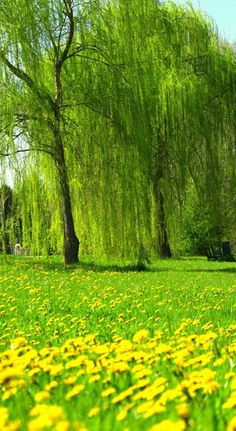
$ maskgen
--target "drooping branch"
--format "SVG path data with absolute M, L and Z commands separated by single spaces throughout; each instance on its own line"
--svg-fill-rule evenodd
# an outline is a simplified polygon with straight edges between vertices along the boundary
M 46 99 L 50 104 L 53 107 L 54 103 L 50 96 L 46 91 L 39 88 L 37 86 L 31 77 L 24 71 L 18 67 L 14 66 L 8 59 L 3 52 L 2 53 L 1 51 L 0 56 L 4 63 L 12 73 L 22 81 L 25 82 L 28 87 L 29 88 L 40 98 L 38 99 L 44 100 Z
M 49 147 L 30 147 L 32 148 L 22 149 L 16 150 L 12 152 L 0 153 L 0 157 L 10 157 L 15 155 L 19 153 L 28 153 L 32 151 L 37 151 L 43 152 L 50 155 L 51 156 L 53 156 L 53 152 L 51 151 Z

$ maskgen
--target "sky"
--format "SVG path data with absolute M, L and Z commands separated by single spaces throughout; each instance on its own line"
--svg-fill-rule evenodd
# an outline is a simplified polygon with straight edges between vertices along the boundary
M 219 34 L 221 38 L 227 39 L 231 43 L 236 42 L 236 0 L 190 0 L 195 8 L 201 7 L 199 8 L 213 18 L 218 28 Z M 188 3 L 184 0 L 173 0 L 177 3 Z

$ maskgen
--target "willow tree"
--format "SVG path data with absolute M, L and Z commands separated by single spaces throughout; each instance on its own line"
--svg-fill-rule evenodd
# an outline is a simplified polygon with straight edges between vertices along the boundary
M 75 231 L 68 177 L 69 162 L 66 158 L 68 149 L 72 143 L 70 139 L 70 128 L 74 127 L 67 121 L 66 110 L 68 106 L 79 104 L 77 90 L 80 77 L 76 75 L 76 65 L 80 58 L 87 53 L 91 56 L 99 56 L 101 51 L 96 43 L 87 42 L 86 36 L 91 30 L 91 16 L 99 10 L 98 1 L 53 0 L 49 2 L 45 0 L 17 0 L 13 2 L 2 0 L 0 7 L 0 22 L 1 34 L 0 45 L 1 79 L 1 149 L 1 156 L 30 152 L 32 158 L 36 152 L 42 152 L 53 160 L 58 184 L 58 197 L 61 204 L 64 239 L 64 264 L 78 262 L 79 242 Z M 73 71 L 72 75 L 68 76 L 68 70 Z
M 95 110 L 105 111 L 110 117 L 110 124 L 94 120 L 85 120 L 83 133 L 88 155 L 90 147 L 98 154 L 91 142 L 96 141 L 102 149 L 100 156 L 100 169 L 96 171 L 87 157 L 87 164 L 93 172 L 93 184 L 86 181 L 87 175 L 83 176 L 87 184 L 82 184 L 81 196 L 85 192 L 87 213 L 91 215 L 94 232 L 103 230 L 100 237 L 114 236 L 113 228 L 118 232 L 119 243 L 130 254 L 144 244 L 151 250 L 156 241 L 156 252 L 161 255 L 170 255 L 171 234 L 179 222 L 189 189 L 189 183 L 193 180 L 197 194 L 208 206 L 215 219 L 222 219 L 220 200 L 222 179 L 221 170 L 222 142 L 227 153 L 232 142 L 227 131 L 234 128 L 233 90 L 235 85 L 235 58 L 232 52 L 219 41 L 211 21 L 192 8 L 184 8 L 171 2 L 132 0 L 115 0 L 107 3 L 107 12 L 102 29 L 104 38 L 107 42 L 110 58 L 122 66 L 118 74 L 104 73 L 95 87 L 98 104 L 94 106 Z M 101 193 L 103 206 L 95 208 L 91 199 L 86 199 L 93 193 Z M 107 221 L 106 214 L 113 214 Z M 219 193 L 213 193 L 216 187 Z M 113 158 L 110 153 L 112 148 Z

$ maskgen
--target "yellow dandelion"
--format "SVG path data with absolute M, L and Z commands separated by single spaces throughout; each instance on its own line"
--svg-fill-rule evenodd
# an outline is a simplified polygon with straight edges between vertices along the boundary
M 107 389 L 102 392 L 101 395 L 103 397 L 107 397 L 115 392 L 115 388 L 111 387 Z
M 100 412 L 100 408 L 99 407 L 95 407 L 91 409 L 88 413 L 88 417 L 90 418 L 95 416 Z
M 27 342 L 25 338 L 23 337 L 19 337 L 17 338 L 16 338 L 12 340 L 11 339 L 11 343 L 10 347 L 12 350 L 17 349 L 20 347 L 26 346 Z
M 236 416 L 234 416 L 230 421 L 227 427 L 227 431 L 236 431 Z
M 177 412 L 180 417 L 184 418 L 188 418 L 190 414 L 190 409 L 188 404 L 186 403 L 182 403 L 177 405 Z
M 50 370 L 50 374 L 53 376 L 58 376 L 61 372 L 63 370 L 63 366 L 62 364 L 59 364 L 52 366 Z
M 128 366 L 127 362 L 121 361 L 119 362 L 112 362 L 109 369 L 112 372 L 121 372 L 119 373 L 129 370 L 129 364 Z
M 135 388 L 140 389 L 138 388 L 142 388 L 146 386 L 150 383 L 150 379 L 149 378 L 145 378 L 143 379 L 142 379 L 135 384 Z
M 170 420 L 166 419 L 168 420 L 163 420 L 163 421 L 153 426 L 150 430 L 151 431 L 183 431 L 186 429 L 186 425 L 184 421 L 180 419 L 181 420 L 174 421 Z
M 213 366 L 216 367 L 222 365 L 225 361 L 226 360 L 222 358 L 218 358 L 215 362 L 214 360 Z
M 17 367 L 11 367 L 13 368 L 8 368 L 1 371 L 0 378 L 0 385 L 4 385 L 5 383 L 9 381 L 13 378 L 17 377 L 21 377 L 25 374 L 24 373 L 22 369 L 23 368 Z
M 18 431 L 20 429 L 21 425 L 21 424 L 20 420 L 16 420 L 10 423 L 6 426 L 4 427 L 4 431 Z
M 70 422 L 67 420 L 62 420 L 64 421 L 59 421 L 56 425 L 54 429 L 54 431 L 69 431 L 70 427 Z
M 160 401 L 158 401 L 154 403 L 152 407 L 145 411 L 143 415 L 145 417 L 143 418 L 148 418 L 154 415 L 164 412 L 166 409 Z
M 152 409 L 154 405 L 154 403 L 151 399 L 151 401 L 148 401 L 141 404 L 136 408 L 136 412 L 139 414 L 143 414 L 144 413 L 150 409 Z
M 77 379 L 77 376 L 71 376 L 69 377 L 64 380 L 64 384 L 69 385 L 74 384 Z
M 97 381 L 102 377 L 98 374 L 94 374 L 96 375 L 91 376 L 88 381 L 88 383 L 92 383 Z
M 50 397 L 50 395 L 48 391 L 44 390 L 45 391 L 41 391 L 36 394 L 35 394 L 34 398 L 36 402 L 41 402 L 49 399 Z
M 126 390 L 122 392 L 112 399 L 112 403 L 114 404 L 118 403 L 128 397 L 132 395 L 134 390 L 134 389 L 135 388 L 131 387 Z
M 133 342 L 141 343 L 139 342 L 141 342 L 149 336 L 149 331 L 144 329 L 143 330 L 139 330 L 133 337 Z
M 31 377 L 32 377 L 37 374 L 41 371 L 40 367 L 36 367 L 32 369 L 28 372 L 28 376 Z
M 212 381 L 205 383 L 204 388 L 204 393 L 210 394 L 216 391 L 220 387 L 219 383 L 213 380 Z
M 235 373 L 232 371 L 227 372 L 224 376 L 225 379 L 227 380 L 231 378 L 234 378 L 235 377 Z M 236 380 L 235 382 L 235 387 L 236 385 Z
M 81 385 L 77 385 L 71 390 L 66 394 L 65 399 L 68 400 L 77 395 L 84 389 L 84 385 L 80 384 Z
M 28 427 L 28 431 L 41 431 L 45 429 L 46 428 L 50 428 L 52 425 L 52 420 L 45 414 L 43 415 L 41 415 L 37 418 L 30 421 L 29 420 Z
M 117 415 L 116 418 L 117 421 L 121 421 L 125 419 L 127 415 L 128 412 L 127 411 L 124 407 Z
M 231 409 L 236 407 L 236 391 L 232 392 L 232 393 L 228 399 L 222 406 L 223 409 Z
M 56 381 L 52 381 L 45 386 L 45 391 L 49 391 L 54 388 L 58 385 L 58 382 Z
M 7 408 L 5 407 L 0 407 L 0 429 L 2 429 L 5 425 L 7 421 L 9 416 L 9 412 Z
M 30 416 L 37 416 L 41 417 L 46 416 L 51 419 L 52 419 L 52 421 L 56 423 L 58 420 L 63 419 L 64 419 L 64 412 L 62 408 L 62 407 L 55 405 L 39 404 L 35 406 L 34 406 L 30 412 Z

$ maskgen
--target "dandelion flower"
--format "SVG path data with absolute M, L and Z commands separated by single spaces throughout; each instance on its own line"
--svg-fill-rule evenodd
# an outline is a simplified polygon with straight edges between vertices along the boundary
M 93 408 L 89 411 L 88 416 L 89 418 L 93 417 L 99 413 L 100 409 L 99 407 L 95 407 Z

